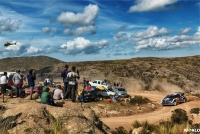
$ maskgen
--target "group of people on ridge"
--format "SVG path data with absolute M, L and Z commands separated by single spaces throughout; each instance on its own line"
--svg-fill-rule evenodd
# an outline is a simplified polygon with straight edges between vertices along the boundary
M 46 104 L 55 105 L 53 100 L 68 99 L 70 98 L 72 102 L 75 102 L 76 100 L 76 93 L 78 85 L 77 79 L 79 79 L 80 78 L 79 71 L 73 66 L 69 72 L 68 67 L 69 69 L 68 65 L 65 65 L 65 66 L 61 73 L 61 77 L 63 78 L 64 89 L 62 89 L 61 85 L 58 85 L 55 90 L 54 90 L 52 94 L 49 91 L 49 87 L 45 86 L 43 88 L 43 92 L 41 96 L 41 103 Z
M 68 67 L 69 69 L 68 65 L 65 65 L 65 68 L 62 70 L 61 75 L 63 79 L 64 86 L 64 90 L 63 91 L 61 85 L 57 85 L 56 89 L 51 93 L 48 91 L 50 90 L 48 86 L 44 86 L 42 90 L 41 99 L 41 103 L 48 104 L 54 104 L 53 100 L 62 99 L 69 99 L 69 98 L 73 101 L 71 102 L 75 102 L 76 98 L 76 95 L 75 95 L 78 85 L 77 79 L 79 79 L 80 78 L 79 71 L 73 66 L 69 72 Z M 20 70 L 16 70 L 16 72 L 13 76 L 12 80 L 13 84 L 11 86 L 9 83 L 8 79 L 7 72 L 3 72 L 5 73 L 0 77 L 1 91 L 2 97 L 4 103 L 4 93 L 6 92 L 6 88 L 10 90 L 10 96 L 12 99 L 13 95 L 13 91 L 15 91 L 15 94 L 16 98 L 20 97 L 21 92 L 22 93 L 23 80 L 23 75 L 20 75 Z M 30 100 L 32 100 L 33 95 L 33 91 L 35 87 L 35 84 L 36 76 L 33 69 L 31 69 L 27 75 L 27 81 L 30 91 Z

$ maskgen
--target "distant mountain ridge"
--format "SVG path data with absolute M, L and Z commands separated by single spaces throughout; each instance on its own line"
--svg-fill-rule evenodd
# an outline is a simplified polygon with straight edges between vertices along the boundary
M 15 71 L 17 69 L 21 69 L 22 71 L 26 71 L 30 69 L 35 69 L 37 70 L 47 66 L 54 66 L 54 64 L 64 63 L 63 62 L 63 61 L 53 58 L 46 56 L 27 56 L 23 57 L 19 57 L 7 58 L 0 59 L 0 70 L 3 71 Z
M 142 89 L 150 90 L 152 89 L 161 90 L 162 86 L 159 84 L 165 81 L 170 84 L 175 85 L 185 91 L 195 90 L 199 90 L 200 86 L 200 56 L 179 57 L 175 58 L 164 58 L 148 57 L 127 59 L 121 60 L 99 61 L 70 62 L 66 62 L 53 58 L 45 56 L 35 56 L 31 57 L 20 57 L 8 58 L 0 59 L 0 71 L 15 71 L 16 69 L 20 69 L 24 72 L 27 73 L 29 69 L 36 69 L 36 71 L 41 80 L 45 78 L 46 76 L 51 75 L 51 76 L 61 78 L 60 73 L 66 63 L 70 66 L 76 66 L 79 71 L 81 75 L 81 82 L 83 77 L 91 77 L 92 80 L 97 79 L 108 79 L 111 83 L 121 81 L 126 88 L 130 85 L 134 86 L 135 81 L 140 81 L 140 85 Z M 157 83 L 155 86 L 155 80 Z

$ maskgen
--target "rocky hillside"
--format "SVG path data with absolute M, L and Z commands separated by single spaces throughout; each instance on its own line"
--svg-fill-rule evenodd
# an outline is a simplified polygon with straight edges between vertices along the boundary
M 10 58 L 0 59 L 0 70 L 14 71 L 16 69 L 22 69 L 23 73 L 27 73 L 30 68 L 36 69 L 37 77 L 38 75 L 38 80 L 42 80 L 47 76 L 52 76 L 55 78 L 60 78 L 60 73 L 66 63 L 70 66 L 76 66 L 78 69 L 82 77 L 89 77 L 93 79 L 91 80 L 98 79 L 108 79 L 111 83 L 116 82 L 121 82 L 124 86 L 128 87 L 131 85 L 135 85 L 135 88 L 140 87 L 141 89 L 152 90 L 161 90 L 165 87 L 163 83 L 174 85 L 178 88 L 185 91 L 198 90 L 200 86 L 200 56 L 196 56 L 175 58 L 153 58 L 155 57 L 147 58 L 136 58 L 120 60 L 102 61 L 96 61 L 74 62 L 64 62 L 50 57 L 42 56 L 38 56 L 34 57 L 24 57 Z
M 49 105 L 41 104 L 33 100 L 21 99 L 10 99 L 9 101 L 0 106 L 0 112 L 1 114 L 0 119 L 1 125 L 0 123 L 1 134 L 8 134 L 6 133 L 13 134 L 84 134 L 111 134 L 111 130 L 107 126 L 103 124 L 91 109 L 86 107 L 86 108 L 81 107 L 79 103 L 71 103 L 67 101 L 65 103 L 65 107 L 55 107 Z

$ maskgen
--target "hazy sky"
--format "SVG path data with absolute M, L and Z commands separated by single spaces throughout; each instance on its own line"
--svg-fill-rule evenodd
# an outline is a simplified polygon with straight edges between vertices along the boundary
M 86 61 L 105 60 L 122 59 L 138 57 L 180 57 L 185 56 L 200 55 L 200 0 L 17 0 L 5 0 L 0 2 L 0 45 L 0 58 L 11 57 L 44 55 L 56 58 L 67 62 L 72 61 Z M 18 42 L 14 45 L 4 47 L 4 42 Z

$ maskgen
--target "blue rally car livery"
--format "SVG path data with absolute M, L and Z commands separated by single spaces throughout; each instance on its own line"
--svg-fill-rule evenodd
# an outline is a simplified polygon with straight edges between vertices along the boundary
M 176 106 L 178 104 L 186 102 L 186 96 L 185 98 L 184 93 L 180 92 L 174 92 L 176 93 L 169 94 L 164 98 L 161 100 L 161 104 L 164 106 L 165 105 L 172 105 Z

